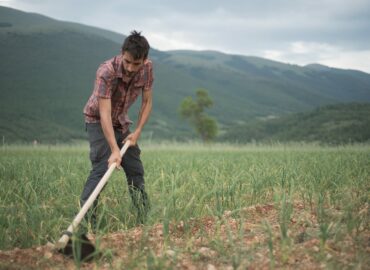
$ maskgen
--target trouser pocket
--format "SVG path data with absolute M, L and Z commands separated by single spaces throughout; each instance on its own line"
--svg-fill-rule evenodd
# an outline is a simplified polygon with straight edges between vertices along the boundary
M 90 154 L 89 152 L 90 159 L 93 164 L 99 162 L 103 160 L 107 160 L 109 158 L 110 150 L 109 146 L 106 140 L 102 129 L 100 123 L 90 123 L 86 125 L 86 126 L 88 134 L 90 147 Z

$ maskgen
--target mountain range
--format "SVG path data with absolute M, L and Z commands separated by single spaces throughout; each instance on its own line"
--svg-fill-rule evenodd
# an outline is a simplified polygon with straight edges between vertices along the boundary
M 262 117 L 278 117 L 311 110 L 323 105 L 353 102 L 370 102 L 370 74 L 361 71 L 337 69 L 315 64 L 304 66 L 292 65 L 252 56 L 232 55 L 214 51 L 162 51 L 152 48 L 150 54 L 154 64 L 155 81 L 153 90 L 154 100 L 153 112 L 142 136 L 156 140 L 164 139 L 185 140 L 195 135 L 178 114 L 178 108 L 182 100 L 188 96 L 193 96 L 198 88 L 206 88 L 214 103 L 208 113 L 218 121 L 222 133 L 226 132 L 235 125 L 240 125 Z M 5 142 L 27 142 L 35 140 L 51 143 L 85 139 L 82 109 L 92 91 L 96 69 L 100 63 L 120 53 L 120 48 L 125 36 L 117 33 L 85 25 L 57 20 L 37 14 L 24 12 L 0 6 L 0 134 Z M 135 121 L 137 117 L 138 103 L 130 110 L 130 117 Z

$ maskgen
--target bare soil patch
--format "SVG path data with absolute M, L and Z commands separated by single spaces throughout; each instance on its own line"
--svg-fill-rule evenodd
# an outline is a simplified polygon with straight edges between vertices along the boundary
M 219 217 L 207 217 L 168 224 L 164 223 L 158 224 L 151 227 L 137 227 L 127 231 L 114 233 L 102 236 L 89 235 L 90 240 L 96 243 L 103 256 L 90 263 L 79 264 L 73 260 L 53 251 L 50 244 L 26 249 L 15 248 L 14 250 L 0 251 L 0 269 L 76 269 L 76 265 L 83 269 L 164 269 L 168 268 L 181 269 L 271 269 L 320 269 L 331 268 L 344 269 L 348 268 L 369 269 L 370 261 L 370 236 L 369 227 L 365 225 L 352 232 L 340 227 L 332 225 L 329 237 L 324 243 L 320 234 L 320 226 L 316 213 L 299 202 L 293 202 L 293 212 L 288 221 L 288 227 L 287 236 L 283 238 L 281 212 L 279 207 L 273 204 L 257 205 L 242 209 L 238 212 L 226 211 Z M 338 216 L 341 211 L 332 209 L 331 213 Z M 365 215 L 369 210 L 366 205 Z

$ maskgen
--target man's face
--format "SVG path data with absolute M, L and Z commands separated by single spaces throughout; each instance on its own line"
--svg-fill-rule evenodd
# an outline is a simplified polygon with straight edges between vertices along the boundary
M 124 52 L 122 56 L 122 64 L 124 68 L 124 74 L 129 77 L 133 77 L 142 66 L 144 64 L 144 60 L 143 58 L 139 59 L 134 59 L 129 52 Z

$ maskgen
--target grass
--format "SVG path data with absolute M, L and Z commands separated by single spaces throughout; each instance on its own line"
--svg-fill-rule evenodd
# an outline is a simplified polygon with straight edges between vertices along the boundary
M 213 263 L 238 267 L 249 266 L 258 259 L 258 254 L 262 252 L 269 268 L 277 268 L 292 265 L 291 258 L 297 255 L 296 241 L 307 245 L 315 239 L 319 241 L 317 254 L 309 254 L 313 261 L 334 268 L 338 266 L 354 268 L 366 265 L 369 255 L 366 249 L 366 240 L 369 234 L 370 146 L 360 145 L 332 147 L 322 147 L 315 145 L 247 145 L 243 146 L 186 144 L 143 144 L 142 146 L 142 158 L 146 172 L 146 188 L 151 200 L 152 207 L 147 223 L 143 228 L 141 240 L 132 245 L 141 247 L 131 252 L 131 260 L 119 263 L 131 268 L 161 269 L 174 267 L 185 259 L 181 254 L 190 254 L 190 262 L 206 266 L 211 260 L 201 249 L 193 250 L 197 243 L 194 231 L 207 247 L 218 255 Z M 86 145 L 78 147 L 66 146 L 3 146 L 0 151 L 0 250 L 7 250 L 42 245 L 48 241 L 55 242 L 77 213 L 79 198 L 90 167 Z M 98 239 L 110 233 L 136 231 L 135 218 L 127 188 L 122 172 L 115 172 L 100 198 Z M 267 210 L 252 212 L 245 211 L 248 207 L 273 204 L 275 216 L 262 218 Z M 162 233 L 163 242 L 160 248 L 151 243 L 150 231 L 158 227 Z M 345 261 L 329 250 L 348 242 L 352 243 L 340 247 L 340 252 L 353 254 Z M 260 241 L 249 247 L 244 246 L 249 237 L 261 237 Z M 169 248 L 171 256 L 158 256 L 158 248 L 164 252 Z M 181 245 L 173 237 L 181 231 Z M 114 257 L 108 248 L 105 258 Z M 212 220 L 210 227 L 204 223 L 208 217 Z M 245 230 L 245 222 L 255 222 Z M 314 222 L 305 214 L 315 216 Z

